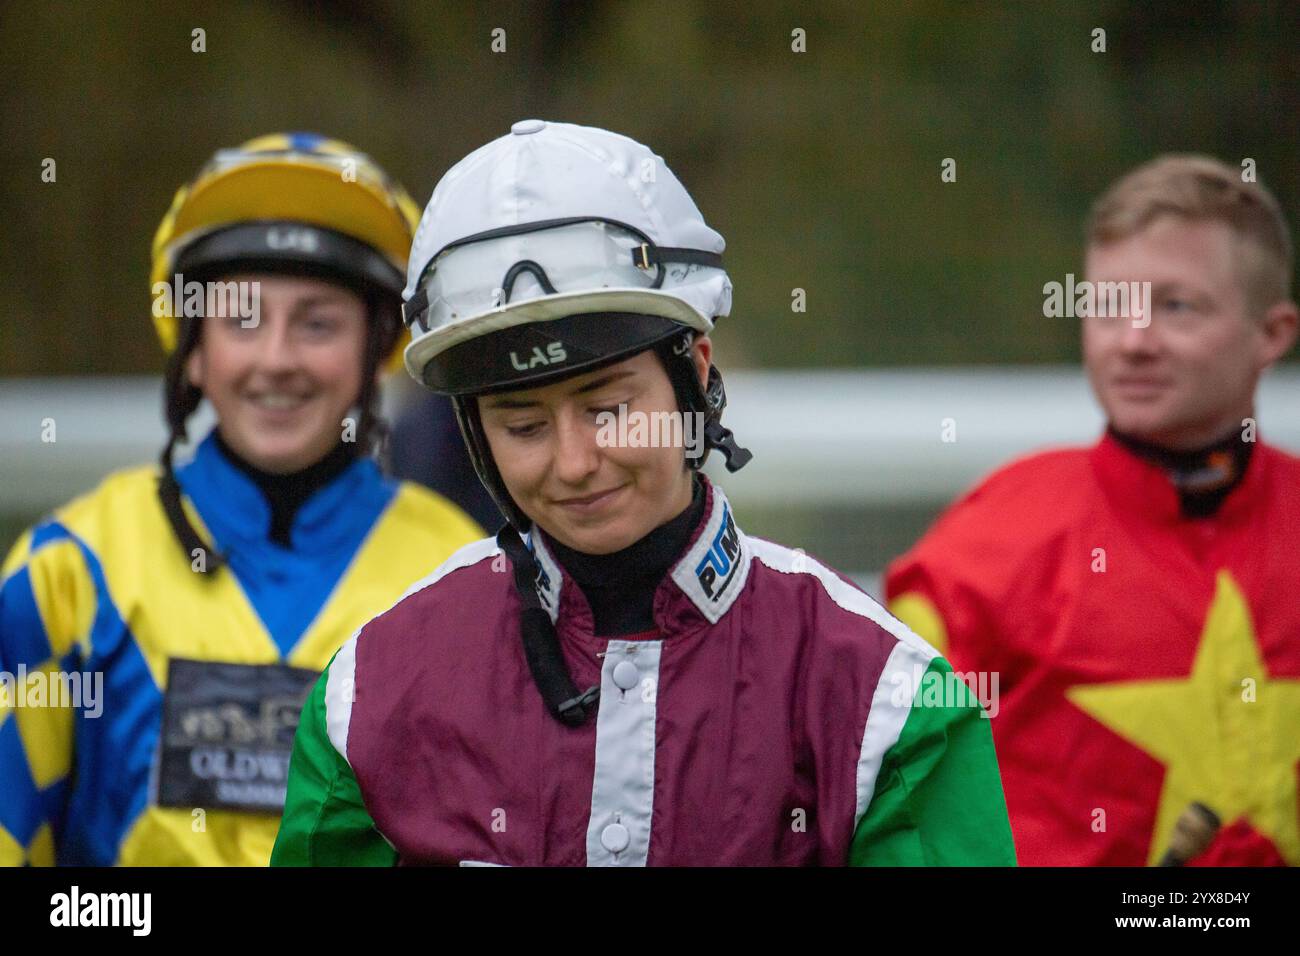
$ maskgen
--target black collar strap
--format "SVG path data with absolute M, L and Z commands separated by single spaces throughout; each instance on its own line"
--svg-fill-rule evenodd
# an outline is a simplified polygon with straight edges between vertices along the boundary
M 496 541 L 512 562 L 515 588 L 521 603 L 521 635 L 528 667 L 550 713 L 555 719 L 569 727 L 580 727 L 598 709 L 600 687 L 598 683 L 579 694 L 564 661 L 553 622 L 538 597 L 536 587 L 540 569 L 532 553 L 525 545 L 514 527 L 508 523 L 498 533 Z
M 1174 451 L 1119 432 L 1112 427 L 1108 430 L 1116 440 L 1134 454 L 1163 469 L 1178 493 L 1182 515 L 1189 518 L 1203 518 L 1215 514 L 1227 496 L 1241 481 L 1249 464 L 1255 443 L 1242 440 L 1240 431 L 1235 428 L 1220 440 L 1198 449 L 1183 451 Z

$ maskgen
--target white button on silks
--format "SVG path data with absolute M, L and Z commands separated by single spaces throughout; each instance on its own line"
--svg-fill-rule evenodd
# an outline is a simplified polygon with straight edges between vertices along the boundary
M 639 671 L 633 663 L 624 659 L 616 664 L 612 672 L 612 679 L 616 686 L 623 690 L 629 690 L 635 687 L 639 680 Z
M 626 849 L 630 843 L 630 835 L 628 829 L 620 823 L 611 823 L 604 828 L 601 835 L 601 842 L 605 849 L 616 854 Z
M 545 122 L 538 119 L 525 119 L 512 124 L 511 131 L 513 135 L 525 135 L 539 132 L 546 126 Z

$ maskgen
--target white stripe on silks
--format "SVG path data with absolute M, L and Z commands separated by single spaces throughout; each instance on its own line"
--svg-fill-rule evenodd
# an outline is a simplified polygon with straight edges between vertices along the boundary
M 827 567 L 806 554 L 766 540 L 749 536 L 747 542 L 754 556 L 769 568 L 785 573 L 802 573 L 811 575 L 819 581 L 830 598 L 842 609 L 869 619 L 924 656 L 926 664 L 940 653 L 936 649 L 886 610 L 871 596 L 845 581 Z
M 355 696 L 355 662 L 357 635 L 355 635 L 340 648 L 329 667 L 325 694 L 326 726 L 328 737 L 340 755 L 347 761 L 346 746 L 353 701 Z
M 602 666 L 600 696 L 596 727 L 595 762 L 591 808 L 587 837 L 587 864 L 591 866 L 646 866 L 650 841 L 655 775 L 655 739 L 659 670 L 662 641 L 609 641 Z M 626 661 L 636 667 L 636 684 L 624 690 L 614 682 L 614 669 Z
M 755 557 L 768 567 L 783 573 L 802 573 L 814 576 L 838 607 L 872 621 L 898 639 L 887 659 L 876 685 L 863 734 L 856 774 L 855 828 L 865 813 L 873 795 L 884 756 L 897 741 L 909 715 L 916 691 L 916 675 L 924 673 L 939 652 L 864 592 L 849 584 L 819 562 L 803 553 L 759 538 L 749 537 L 748 542 Z M 901 687 L 906 691 L 906 705 L 896 704 L 893 699 Z
M 919 690 L 916 686 L 916 673 L 924 673 L 933 657 L 926 658 L 913 647 L 900 642 L 890 653 L 876 686 L 864 730 L 856 772 L 854 830 L 867 811 L 874 793 L 885 754 L 897 743 Z M 902 688 L 907 702 L 900 703 L 894 699 Z
M 355 690 L 356 642 L 364 630 L 364 625 L 341 647 L 330 666 L 325 695 L 327 734 L 342 758 L 347 759 L 346 744 Z M 494 538 L 484 538 L 463 546 L 447 558 L 441 565 L 428 575 L 412 584 L 388 609 L 375 617 L 380 617 L 414 594 L 436 583 L 451 572 L 474 565 L 501 552 Z
M 393 605 L 393 607 L 412 595 L 434 584 L 452 572 L 478 563 L 486 558 L 495 556 L 501 550 L 494 538 L 488 537 L 466 544 L 450 555 L 444 562 L 428 575 L 412 584 Z

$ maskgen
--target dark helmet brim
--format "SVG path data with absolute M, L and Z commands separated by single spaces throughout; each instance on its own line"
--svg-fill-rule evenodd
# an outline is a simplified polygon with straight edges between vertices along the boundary
M 680 323 L 666 317 L 636 313 L 609 312 L 581 314 L 506 328 L 465 341 L 438 354 L 424 365 L 423 382 L 432 391 L 455 396 L 472 396 L 546 385 L 617 362 L 690 330 Z
M 367 298 L 376 297 L 399 301 L 405 279 L 401 272 L 385 255 L 363 242 L 333 230 L 309 224 L 266 220 L 244 223 L 215 230 L 192 241 L 177 257 L 174 268 L 186 280 L 204 281 L 240 272 L 300 275 L 333 281 L 352 289 Z

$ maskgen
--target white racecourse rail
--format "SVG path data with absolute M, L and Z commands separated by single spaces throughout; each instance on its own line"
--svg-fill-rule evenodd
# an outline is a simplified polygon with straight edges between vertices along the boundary
M 802 506 L 944 502 L 1007 459 L 1041 448 L 1091 442 L 1103 422 L 1081 370 L 1069 365 L 1007 368 L 889 369 L 727 371 L 729 406 L 725 419 L 756 459 L 737 475 L 728 475 L 715 455 L 707 469 L 721 480 L 735 503 L 790 504 Z M 156 377 L 0 379 L 0 513 L 34 515 L 89 489 L 110 469 L 155 460 L 164 437 L 160 380 Z M 1292 451 L 1300 450 L 1300 363 L 1274 370 L 1262 383 L 1257 412 L 1261 436 Z M 205 407 L 190 433 L 203 435 L 212 419 Z M 407 382 L 397 390 L 407 398 L 416 386 Z M 389 411 L 399 398 L 388 395 Z

